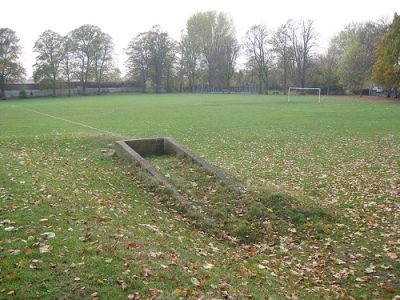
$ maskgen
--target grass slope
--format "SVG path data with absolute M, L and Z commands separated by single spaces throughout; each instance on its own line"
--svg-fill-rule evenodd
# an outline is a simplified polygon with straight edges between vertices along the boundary
M 400 240 L 399 199 L 400 107 L 398 103 L 355 98 L 323 98 L 320 105 L 314 97 L 295 97 L 290 104 L 284 96 L 171 94 L 167 95 L 115 95 L 96 97 L 0 101 L 0 251 L 3 259 L 0 268 L 0 298 L 29 299 L 107 299 L 120 298 L 141 299 L 212 298 L 251 299 L 307 299 L 318 298 L 391 299 L 400 293 Z M 245 230 L 262 230 L 257 244 L 244 244 L 196 229 L 192 219 L 166 202 L 155 201 L 161 197 L 145 186 L 136 169 L 123 165 L 112 153 L 113 141 L 126 138 L 171 136 L 227 173 L 251 192 L 257 200 L 247 207 L 234 196 L 223 203 Z M 237 217 L 244 211 L 252 212 L 253 220 Z M 314 217 L 322 212 L 334 217 L 330 220 Z

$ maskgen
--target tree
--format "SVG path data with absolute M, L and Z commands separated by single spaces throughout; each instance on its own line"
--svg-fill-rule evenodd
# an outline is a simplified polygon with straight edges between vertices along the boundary
M 150 52 L 150 60 L 152 68 L 151 67 L 152 72 L 151 73 L 153 81 L 156 85 L 156 92 L 159 93 L 161 92 L 164 79 L 168 82 L 173 63 L 175 59 L 175 43 L 169 36 L 167 32 L 161 31 L 160 25 L 155 25 L 157 26 L 153 26 L 152 30 L 148 32 L 148 39 L 147 41 Z M 168 90 L 168 84 L 167 87 Z
M 272 51 L 270 47 L 269 38 L 270 32 L 266 26 L 262 25 L 255 25 L 250 28 L 247 32 L 245 38 L 245 45 L 246 53 L 248 58 L 247 63 L 248 68 L 253 71 L 259 82 L 259 93 L 268 93 L 268 79 L 269 71 L 271 66 L 272 58 Z
M 99 27 L 91 25 L 84 25 L 74 30 L 69 34 L 69 38 L 72 42 L 71 49 L 73 56 L 74 61 L 73 64 L 73 71 L 75 75 L 82 83 L 82 91 L 83 95 L 86 95 L 86 86 L 89 81 L 94 79 L 94 64 L 98 50 L 98 41 L 101 37 L 102 33 Z
M 224 50 L 223 57 L 221 66 L 221 70 L 220 74 L 225 81 L 225 85 L 227 88 L 229 94 L 230 92 L 230 88 L 232 79 L 235 72 L 236 63 L 241 49 L 241 45 L 239 43 L 236 38 L 228 37 L 224 38 L 223 44 Z
M 292 46 L 296 71 L 296 84 L 300 85 L 302 88 L 306 87 L 306 80 L 307 72 L 310 67 L 310 61 L 313 54 L 312 49 L 316 44 L 316 39 L 317 35 L 315 29 L 313 25 L 314 21 L 310 20 L 298 22 L 294 22 L 293 20 L 289 20 L 286 25 L 288 30 L 288 36 Z
M 69 38 L 71 37 L 67 36 L 63 38 L 63 46 L 64 52 L 62 68 L 62 72 L 64 76 L 67 83 L 68 89 L 68 96 L 71 96 L 71 80 L 73 75 L 74 65 L 74 54 L 72 50 L 73 48 L 73 41 Z
M 100 94 L 101 83 L 104 81 L 104 78 L 107 73 L 113 73 L 113 61 L 114 45 L 111 36 L 105 33 L 101 32 L 96 38 L 93 42 L 94 42 L 94 58 L 93 65 L 94 75 L 97 87 L 97 93 Z
M 339 78 L 338 74 L 339 64 L 339 54 L 338 50 L 335 45 L 331 45 L 328 49 L 327 54 L 321 55 L 319 60 L 321 68 L 320 83 L 321 87 L 326 88 L 327 95 L 330 95 L 331 88 L 339 88 Z
M 286 24 L 279 27 L 273 36 L 271 42 L 276 61 L 276 65 L 277 69 L 280 74 L 280 79 L 283 91 L 286 95 L 289 82 L 289 76 L 292 69 L 293 71 L 293 49 L 290 44 L 288 33 L 287 24 Z
M 182 77 L 181 82 L 181 86 L 180 90 L 182 90 L 183 81 L 183 77 L 186 75 L 189 81 L 189 85 L 190 91 L 194 91 L 195 84 L 197 71 L 199 66 L 199 58 L 200 54 L 197 47 L 196 43 L 196 39 L 191 38 L 187 34 L 183 33 L 180 42 L 178 46 L 180 58 L 180 72 Z
M 369 21 L 361 23 L 352 23 L 348 25 L 338 34 L 331 40 L 331 47 L 335 47 L 336 49 L 339 60 L 343 58 L 348 50 L 352 47 L 355 42 L 357 42 L 364 46 L 366 52 L 368 52 L 370 73 L 371 71 L 376 59 L 374 52 L 374 43 L 376 38 L 385 35 L 388 27 L 386 19 L 380 18 L 378 21 L 374 22 Z
M 125 50 L 128 58 L 125 64 L 128 70 L 128 76 L 134 80 L 140 80 L 145 88 L 145 92 L 149 81 L 153 82 L 156 87 L 156 92 L 161 92 L 164 81 L 168 82 L 168 78 L 175 58 L 175 43 L 166 32 L 161 31 L 160 27 L 156 24 L 150 31 L 142 33 L 133 38 Z
M 209 11 L 205 12 L 199 12 L 190 17 L 187 22 L 187 35 L 191 41 L 196 41 L 196 45 L 198 48 L 197 52 L 207 67 L 207 83 L 215 83 L 221 78 L 226 77 L 221 74 L 222 70 L 226 70 L 228 61 L 223 59 L 227 50 L 225 47 L 228 41 L 233 41 L 235 38 L 235 31 L 233 22 L 226 13 L 218 13 L 215 11 Z
M 376 83 L 389 90 L 394 89 L 394 97 L 397 98 L 397 91 L 400 87 L 400 16 L 395 13 L 393 21 L 389 26 L 388 31 L 385 35 L 376 39 L 375 45 L 376 49 L 375 54 L 377 59 L 373 67 L 373 79 Z
M 64 45 L 63 37 L 57 33 L 47 29 L 42 35 L 40 35 L 33 48 L 34 52 L 38 53 L 34 67 L 33 77 L 35 82 L 40 82 L 41 86 L 45 88 L 51 88 L 53 97 L 56 97 L 56 90 L 59 86 L 59 84 L 62 79 L 62 65 L 65 53 L 64 50 Z
M 351 91 L 354 92 L 359 92 L 360 98 L 362 95 L 362 90 L 366 82 L 371 76 L 371 62 L 374 59 L 371 54 L 368 50 L 367 47 L 359 42 L 355 42 L 346 52 L 344 56 L 341 61 L 339 68 L 339 75 L 343 85 Z
M 0 81 L 1 99 L 5 99 L 5 89 L 7 85 L 12 84 L 23 79 L 26 74 L 25 70 L 22 65 L 19 59 L 21 52 L 21 47 L 19 44 L 19 39 L 14 31 L 8 28 L 1 28 L 0 31 Z

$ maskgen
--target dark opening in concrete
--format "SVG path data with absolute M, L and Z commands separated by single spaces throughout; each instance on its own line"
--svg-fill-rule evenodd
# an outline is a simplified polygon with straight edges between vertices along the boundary
M 177 191 L 177 189 L 169 180 L 150 164 L 145 158 L 146 157 L 156 155 L 173 155 L 182 154 L 186 156 L 191 157 L 192 161 L 201 165 L 217 175 L 222 180 L 228 184 L 240 190 L 242 189 L 239 185 L 200 157 L 189 150 L 178 142 L 171 138 L 166 137 L 164 138 L 134 139 L 134 140 L 117 141 L 115 144 L 115 150 L 122 158 L 127 160 L 132 163 L 137 163 L 146 169 L 152 175 L 160 180 L 167 185 Z

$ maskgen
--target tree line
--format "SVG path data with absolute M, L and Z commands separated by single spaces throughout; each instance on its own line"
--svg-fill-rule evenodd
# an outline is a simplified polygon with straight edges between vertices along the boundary
M 141 33 L 132 38 L 124 50 L 127 56 L 125 65 L 127 72 L 124 78 L 115 64 L 114 53 L 114 45 L 112 37 L 95 25 L 84 25 L 63 36 L 51 30 L 47 30 L 39 36 L 33 47 L 37 59 L 33 67 L 33 80 L 43 88 L 52 89 L 54 97 L 58 88 L 69 87 L 72 80 L 80 80 L 85 95 L 88 82 L 97 84 L 99 94 L 101 84 L 105 82 L 125 80 L 140 84 L 147 91 L 163 92 L 192 91 L 199 85 L 207 87 L 214 86 L 230 91 L 231 87 L 251 83 L 257 85 L 259 93 L 267 93 L 270 89 L 286 91 L 289 86 L 306 87 L 321 87 L 327 94 L 347 90 L 361 95 L 363 88 L 373 83 L 393 92 L 396 98 L 400 82 L 400 17 L 395 13 L 392 23 L 382 20 L 350 24 L 332 38 L 326 52 L 321 54 L 317 52 L 318 36 L 313 20 L 290 20 L 273 30 L 264 25 L 254 25 L 246 33 L 242 42 L 237 39 L 233 20 L 224 12 L 209 11 L 195 13 L 188 19 L 179 41 L 175 40 L 157 24 L 148 31 Z M 0 78 L 1 98 L 5 98 L 5 88 L 10 85 L 23 79 L 26 73 L 20 61 L 21 48 L 17 34 L 10 28 L 0 28 Z

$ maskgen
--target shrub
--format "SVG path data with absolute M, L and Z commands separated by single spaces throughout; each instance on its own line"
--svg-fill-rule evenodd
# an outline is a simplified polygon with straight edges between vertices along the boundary
M 19 91 L 19 98 L 23 99 L 27 98 L 26 89 L 26 87 L 21 87 Z

